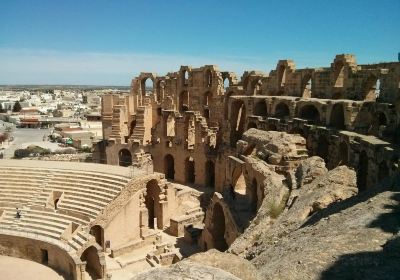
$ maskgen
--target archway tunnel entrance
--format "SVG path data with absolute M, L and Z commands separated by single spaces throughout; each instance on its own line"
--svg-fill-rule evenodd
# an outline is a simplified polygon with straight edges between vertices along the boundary
M 123 149 L 119 151 L 119 165 L 121 166 L 125 166 L 125 167 L 133 165 L 132 164 L 132 156 L 129 150 L 127 149 Z
M 228 249 L 228 245 L 225 238 L 225 232 L 226 228 L 225 223 L 225 217 L 222 206 L 218 203 L 217 202 L 214 206 L 213 211 L 212 224 L 212 228 L 211 232 L 213 240 L 214 246 L 214 248 L 220 251 L 224 251 Z

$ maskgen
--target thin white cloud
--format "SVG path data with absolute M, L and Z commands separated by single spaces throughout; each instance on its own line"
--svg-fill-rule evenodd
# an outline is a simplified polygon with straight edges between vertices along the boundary
M 86 52 L 87 53 L 65 52 L 46 50 L 20 50 L 0 49 L 0 84 L 75 84 L 108 85 L 129 85 L 132 78 L 140 72 L 155 72 L 160 75 L 164 75 L 168 72 L 173 71 L 177 71 L 181 65 L 189 65 L 196 67 L 208 64 L 218 65 L 221 70 L 237 72 L 235 73 L 240 77 L 244 70 L 261 70 L 266 72 L 271 69 L 275 68 L 276 62 L 268 61 L 264 58 L 246 56 L 246 57 L 223 56 L 207 57 L 183 55 L 165 54 L 123 53 L 118 54 L 112 53 Z

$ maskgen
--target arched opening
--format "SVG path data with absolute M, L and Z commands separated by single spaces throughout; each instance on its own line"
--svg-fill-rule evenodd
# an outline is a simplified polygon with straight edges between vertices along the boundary
M 300 118 L 307 120 L 314 124 L 318 124 L 320 121 L 320 115 L 318 109 L 313 105 L 306 105 L 302 107 L 301 107 L 299 115 Z
M 189 92 L 187 91 L 182 91 L 179 97 L 179 109 L 181 112 L 188 111 L 189 109 Z
M 339 150 L 338 161 L 337 166 L 344 165 L 348 165 L 349 159 L 349 151 L 347 143 L 343 142 L 341 142 L 339 146 Z
M 364 151 L 360 152 L 359 161 L 357 172 L 357 186 L 359 190 L 359 191 L 363 191 L 367 189 L 367 185 L 368 171 L 369 160 L 366 152 Z
M 384 161 L 383 161 L 379 164 L 378 179 L 381 182 L 386 179 L 389 175 L 389 168 L 386 162 Z
M 283 65 L 281 65 L 278 70 L 278 87 L 281 88 L 285 86 L 286 80 L 286 67 Z
M 174 159 L 172 155 L 168 154 L 164 157 L 164 172 L 167 179 L 169 179 L 174 180 L 174 176 L 175 172 L 174 167 Z
M 318 139 L 317 152 L 317 156 L 321 157 L 327 164 L 329 153 L 329 142 L 326 136 L 324 135 L 320 135 Z
M 206 87 L 211 87 L 212 85 L 212 74 L 210 70 L 209 69 L 206 71 L 205 80 Z
M 81 257 L 81 261 L 86 262 L 85 269 L 85 271 L 89 274 L 92 279 L 100 279 L 103 277 L 102 272 L 102 268 L 97 251 L 97 250 L 94 246 L 90 246 L 82 253 Z
M 195 163 L 193 158 L 191 157 L 187 157 L 185 161 L 185 171 L 186 183 L 191 184 L 195 183 Z
M 247 129 L 253 128 L 257 128 L 257 126 L 255 122 L 249 122 L 247 126 Z
M 290 115 L 290 111 L 288 105 L 282 102 L 275 107 L 275 112 L 274 117 L 279 118 L 288 118 Z
M 224 87 L 224 89 L 228 88 L 230 85 L 230 83 L 229 78 L 225 78 L 223 81 Z
M 333 105 L 330 117 L 330 125 L 338 129 L 345 129 L 345 125 L 344 112 L 343 104 L 337 103 Z
M 99 225 L 94 225 L 90 230 L 90 234 L 95 237 L 96 243 L 102 247 L 103 249 L 104 247 L 104 232 L 103 228 Z
M 222 206 L 218 203 L 216 203 L 213 208 L 212 224 L 212 228 L 211 232 L 213 240 L 214 246 L 214 248 L 220 251 L 224 251 L 228 249 L 228 245 L 225 239 L 225 217 Z
M 230 122 L 231 120 L 231 136 L 230 134 L 231 140 L 231 146 L 233 147 L 235 146 L 237 141 L 241 138 L 244 131 L 246 109 L 243 101 L 239 100 L 235 100 L 232 104 Z
M 312 77 L 310 73 L 303 78 L 301 86 L 301 94 L 302 98 L 311 98 L 312 96 Z
M 129 150 L 125 149 L 123 149 L 119 151 L 119 165 L 124 167 L 131 166 L 132 164 L 132 156 Z
M 365 101 L 375 101 L 378 96 L 379 96 L 380 90 L 380 83 L 379 79 L 375 76 L 374 75 L 370 75 L 365 81 L 363 87 L 363 97 Z
M 182 85 L 184 86 L 188 86 L 189 84 L 189 74 L 187 70 L 183 70 L 182 75 Z
M 213 161 L 209 160 L 207 160 L 205 168 L 206 170 L 206 187 L 215 188 L 215 165 Z
M 268 116 L 268 112 L 267 107 L 265 101 L 266 100 L 262 100 L 258 102 L 257 102 L 254 107 L 254 115 L 263 117 L 267 117 Z
M 257 207 L 258 199 L 257 195 L 258 183 L 256 179 L 257 178 L 254 178 L 250 187 L 249 198 L 251 211 L 254 213 L 257 211 Z
M 155 223 L 155 219 L 156 217 L 158 222 L 159 215 L 158 210 L 160 190 L 157 180 L 154 179 L 149 181 L 146 185 L 145 205 L 147 209 L 148 213 L 148 227 L 152 229 L 156 228 L 156 226 L 159 227 Z
M 152 79 L 150 78 L 144 78 L 142 81 L 142 95 L 144 96 L 148 96 L 152 94 L 153 92 L 154 87 L 154 83 Z

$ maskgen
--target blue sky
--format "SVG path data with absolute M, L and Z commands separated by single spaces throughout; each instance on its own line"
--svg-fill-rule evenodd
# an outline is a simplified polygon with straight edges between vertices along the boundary
M 359 63 L 371 63 L 383 61 L 396 61 L 400 46 L 400 0 L 365 0 L 361 1 L 349 0 L 326 1 L 322 0 L 284 1 L 188 0 L 130 0 L 0 0 L 0 84 L 83 84 L 130 85 L 130 79 L 141 71 L 163 73 L 178 70 L 180 65 L 200 66 L 206 64 L 218 64 L 221 70 L 235 71 L 239 77 L 244 70 L 259 70 L 267 72 L 275 68 L 279 59 L 293 59 L 298 68 L 306 67 L 329 66 L 336 53 L 354 53 Z

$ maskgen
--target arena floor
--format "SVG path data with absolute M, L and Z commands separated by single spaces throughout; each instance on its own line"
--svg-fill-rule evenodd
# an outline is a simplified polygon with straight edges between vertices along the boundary
M 64 278 L 56 272 L 50 268 L 41 264 L 27 260 L 12 257 L 4 256 L 0 256 L 0 280 L 27 280 L 25 279 L 33 280 L 64 280 Z

